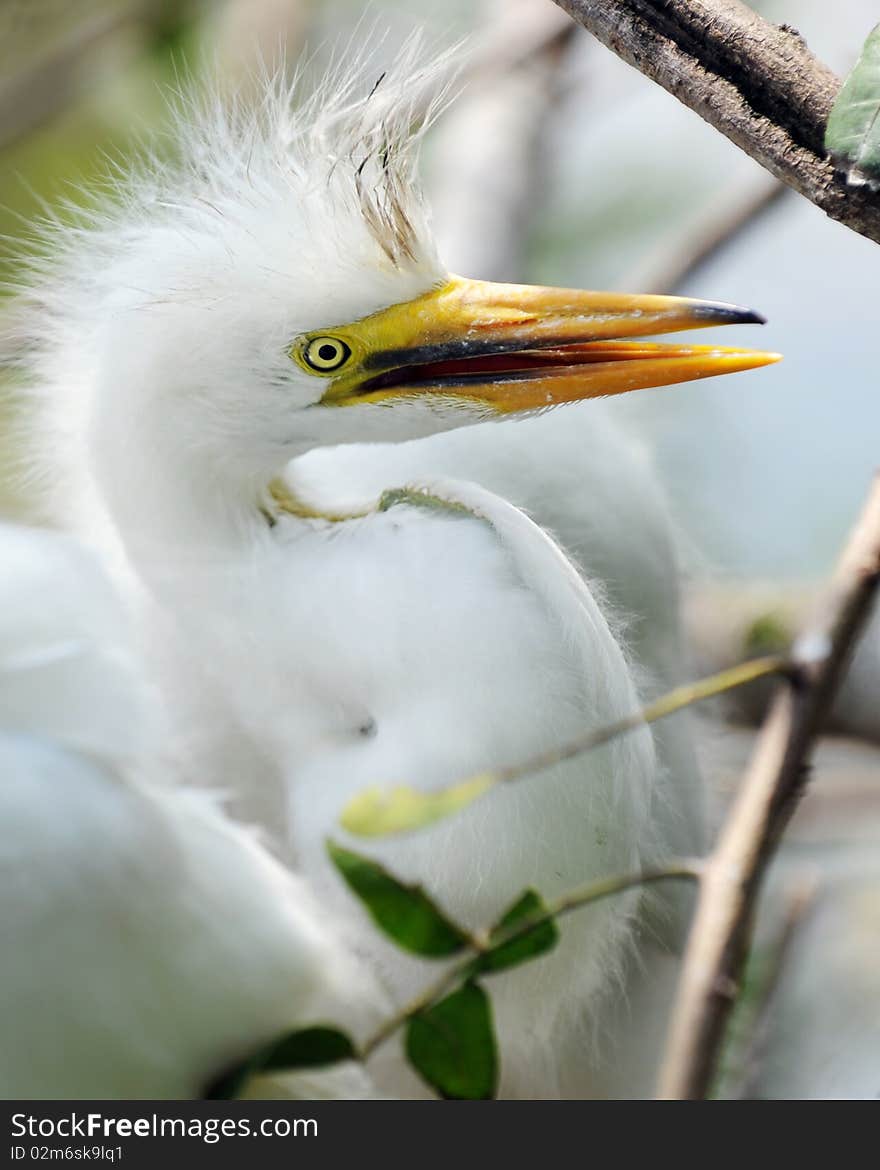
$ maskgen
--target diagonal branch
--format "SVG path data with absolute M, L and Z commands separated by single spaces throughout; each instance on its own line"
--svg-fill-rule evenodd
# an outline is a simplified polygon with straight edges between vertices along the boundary
M 831 704 L 852 649 L 870 617 L 880 577 L 880 475 L 844 552 L 822 610 L 793 646 L 791 662 L 797 673 L 776 695 L 737 798 L 703 874 L 698 903 L 687 951 L 660 1084 L 660 1095 L 666 1098 L 699 1098 L 705 1096 L 714 1071 L 723 1034 L 735 997 L 748 939 L 750 921 L 766 866 L 802 791 L 808 775 L 809 756 Z
M 764 172 L 758 172 L 758 181 L 736 190 L 729 196 L 716 198 L 690 218 L 679 231 L 662 240 L 654 251 L 650 252 L 618 281 L 618 287 L 644 289 L 659 293 L 675 294 L 750 229 L 788 193 L 788 189 Z
M 541 198 L 540 179 L 551 119 L 559 99 L 560 67 L 570 46 L 579 36 L 579 29 L 552 4 L 535 5 L 532 0 L 483 0 L 485 37 L 467 75 L 467 86 L 434 135 L 430 159 L 432 212 L 444 256 L 453 271 L 479 271 L 486 280 L 516 280 L 523 267 L 530 225 Z
M 112 38 L 132 27 L 144 26 L 148 32 L 160 29 L 165 21 L 183 20 L 187 7 L 177 13 L 159 0 L 126 0 L 122 3 L 103 8 L 89 16 L 87 4 L 80 7 L 85 10 L 64 39 L 13 72 L 6 70 L 0 81 L 0 151 L 5 150 L 72 105 L 83 90 L 94 71 L 87 67 L 92 59 L 105 52 Z M 120 70 L 139 48 L 137 42 L 125 43 L 117 65 Z M 12 40 L 11 28 L 0 29 L 9 44 Z
M 567 12 L 609 48 L 700 115 L 774 175 L 838 221 L 880 243 L 880 198 L 866 189 L 848 187 L 825 156 L 823 141 L 828 114 L 840 88 L 840 79 L 810 52 L 800 35 L 790 27 L 770 24 L 738 0 L 555 0 Z

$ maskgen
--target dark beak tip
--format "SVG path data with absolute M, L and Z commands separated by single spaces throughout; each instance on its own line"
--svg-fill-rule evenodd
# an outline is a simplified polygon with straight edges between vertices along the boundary
M 748 324 L 754 324 L 763 325 L 767 323 L 767 318 L 756 311 L 747 309 L 741 309 L 737 318 L 737 323 Z
M 696 319 L 704 321 L 708 324 L 724 325 L 729 324 L 766 324 L 766 318 L 754 310 L 731 304 L 712 302 L 706 302 L 695 305 L 693 314 Z

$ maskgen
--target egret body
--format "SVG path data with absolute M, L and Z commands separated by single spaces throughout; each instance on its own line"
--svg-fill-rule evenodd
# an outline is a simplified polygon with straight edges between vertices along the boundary
M 168 786 L 156 775 L 154 742 L 159 738 L 149 695 L 127 642 L 123 617 L 108 581 L 91 558 L 68 537 L 0 525 L 3 572 L 0 589 L 0 941 L 4 957 L 0 979 L 0 1097 L 17 1099 L 170 1098 L 202 1096 L 215 1079 L 287 1030 L 308 1024 L 344 1021 L 356 1032 L 374 1021 L 384 1006 L 370 978 L 331 932 L 326 913 L 319 915 L 304 884 L 270 857 L 253 833 L 227 818 L 213 795 Z M 369 1093 L 365 1077 L 350 1065 L 310 1079 L 284 1078 L 271 1091 L 295 1095 Z
M 366 489 L 344 476 L 324 483 L 317 504 L 302 489 L 291 459 L 336 444 L 400 441 L 576 400 L 764 365 L 768 354 L 643 342 L 647 334 L 757 318 L 747 310 L 706 302 L 488 284 L 449 275 L 437 255 L 415 173 L 415 116 L 434 77 L 410 46 L 393 69 L 362 90 L 342 72 L 299 109 L 283 86 L 272 87 L 256 115 L 214 104 L 184 119 L 179 165 L 153 168 L 128 183 L 121 204 L 78 232 L 57 234 L 54 254 L 34 284 L 36 354 L 31 370 L 43 408 L 36 434 L 67 515 L 113 549 L 137 594 L 151 649 L 178 725 L 177 765 L 189 779 L 223 777 L 244 815 L 262 822 L 292 865 L 309 874 L 400 1003 L 437 972 L 381 940 L 327 866 L 323 845 L 347 799 L 371 784 L 405 782 L 429 789 L 561 743 L 638 708 L 641 667 L 631 659 L 621 623 L 548 535 L 514 505 L 475 482 L 417 468 Z M 432 831 L 369 848 L 402 877 L 421 880 L 451 914 L 475 929 L 493 921 L 528 884 L 550 897 L 593 877 L 634 868 L 668 849 L 654 811 L 662 778 L 652 734 L 647 728 L 488 798 Z M 602 1007 L 628 955 L 638 892 L 572 917 L 554 954 L 493 980 L 505 1095 L 579 1095 L 602 1090 Z M 597 500 L 631 490 L 600 432 L 581 457 L 604 484 Z M 618 511 L 595 517 L 606 547 L 654 539 L 636 500 L 630 500 L 631 530 L 616 530 Z M 398 1067 L 386 1083 L 400 1092 L 405 1083 Z

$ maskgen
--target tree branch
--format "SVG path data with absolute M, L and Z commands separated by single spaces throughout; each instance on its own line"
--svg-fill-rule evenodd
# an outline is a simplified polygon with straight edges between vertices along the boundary
M 792 946 L 805 920 L 814 906 L 818 888 L 815 876 L 802 876 L 787 894 L 781 923 L 765 962 L 766 968 L 760 981 L 757 1001 L 751 1009 L 745 1052 L 741 1058 L 740 1082 L 729 1095 L 736 1099 L 747 1099 L 757 1095 L 750 1087 L 758 1075 L 765 1060 L 765 1052 L 769 1023 L 772 1018 L 780 984 L 790 963 Z
M 661 241 L 657 248 L 629 271 L 619 282 L 620 289 L 642 289 L 655 293 L 676 293 L 699 272 L 739 239 L 742 234 L 750 229 L 788 193 L 788 189 L 766 173 L 758 172 L 759 182 L 750 182 L 746 187 L 735 190 L 731 195 L 715 198 L 686 222 L 679 231 Z
M 570 44 L 581 34 L 558 8 L 534 4 L 532 0 L 483 0 L 485 32 L 467 74 L 465 90 L 435 132 L 430 159 L 432 213 L 444 257 L 453 271 L 478 271 L 486 280 L 519 280 L 531 221 L 541 200 L 540 177 L 544 169 L 540 163 L 546 149 L 548 124 L 558 102 L 560 67 Z
M 107 52 L 109 42 L 118 34 L 131 27 L 140 26 L 148 33 L 155 33 L 167 24 L 173 25 L 186 18 L 189 6 L 183 3 L 171 8 L 164 0 L 123 0 L 123 2 L 84 18 L 73 25 L 65 39 L 47 49 L 16 71 L 0 80 L 0 151 L 4 151 L 75 103 L 86 87 L 90 72 L 84 67 L 94 55 Z M 142 47 L 136 42 L 122 47 L 122 55 L 116 64 L 120 73 Z
M 870 239 L 880 243 L 880 198 L 865 189 L 848 187 L 825 156 L 823 141 L 828 116 L 841 82 L 808 48 L 796 30 L 767 22 L 738 0 L 555 0 L 559 5 L 610 49 L 691 108 L 784 183 L 798 191 L 830 216 Z
M 659 1090 L 663 1098 L 699 1098 L 705 1096 L 714 1071 L 723 1034 L 735 997 L 747 946 L 749 927 L 764 871 L 807 780 L 810 753 L 831 704 L 850 653 L 868 621 L 880 577 L 880 479 L 879 475 L 845 550 L 823 607 L 792 648 L 791 663 L 797 674 L 777 693 L 738 795 L 703 874 L 697 908 L 686 955 Z

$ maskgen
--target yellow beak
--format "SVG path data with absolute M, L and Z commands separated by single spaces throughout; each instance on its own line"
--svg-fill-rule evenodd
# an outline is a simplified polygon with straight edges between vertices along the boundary
M 738 306 L 668 296 L 623 294 L 488 283 L 455 277 L 442 287 L 331 332 L 350 351 L 351 357 L 336 374 L 322 399 L 322 405 L 345 405 L 427 394 L 475 401 L 498 413 L 533 410 L 557 404 L 750 369 L 779 361 L 779 354 L 710 346 L 670 345 L 622 340 L 723 324 L 764 322 L 758 314 Z

